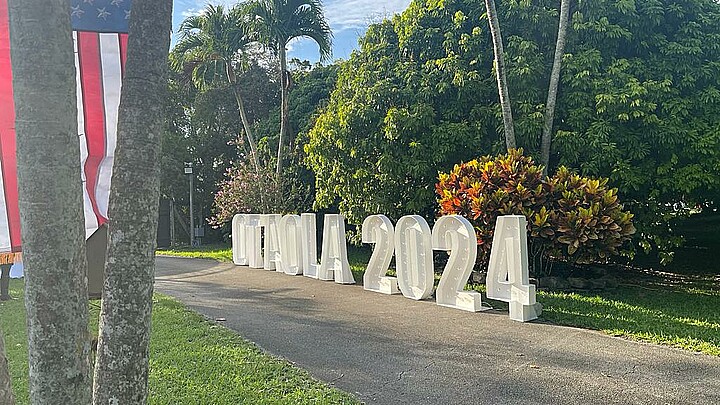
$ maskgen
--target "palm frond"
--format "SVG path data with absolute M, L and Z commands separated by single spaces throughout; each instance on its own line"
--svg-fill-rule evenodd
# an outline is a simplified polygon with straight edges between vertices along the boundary
M 249 27 L 265 45 L 276 50 L 281 46 L 285 46 L 290 40 L 300 37 L 310 38 L 316 42 L 320 49 L 321 60 L 326 60 L 331 56 L 332 46 L 332 31 L 324 15 L 321 0 L 252 0 L 242 4 L 242 9 Z
M 205 88 L 211 85 L 213 81 L 227 79 L 225 71 L 227 64 L 233 62 L 253 40 L 248 34 L 248 30 L 242 16 L 238 11 L 238 6 L 233 7 L 228 10 L 221 5 L 209 5 L 198 15 L 188 17 L 180 24 L 180 40 L 171 52 L 171 65 L 176 72 L 185 72 L 190 75 L 190 79 L 197 88 Z M 188 71 L 188 66 L 192 66 L 192 70 Z

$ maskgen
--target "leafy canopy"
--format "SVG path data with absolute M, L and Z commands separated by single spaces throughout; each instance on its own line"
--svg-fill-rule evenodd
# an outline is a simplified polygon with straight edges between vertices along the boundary
M 667 243 L 658 236 L 667 222 L 657 220 L 658 215 L 670 215 L 674 203 L 693 205 L 720 196 L 720 4 L 713 0 L 577 0 L 572 9 L 556 111 L 550 169 L 564 164 L 584 176 L 607 177 L 636 216 L 636 223 L 646 246 Z M 382 212 L 397 217 L 406 213 L 433 213 L 432 185 L 438 171 L 449 171 L 454 163 L 502 150 L 502 122 L 492 70 L 492 44 L 480 0 L 415 0 L 402 15 L 370 27 L 357 50 L 342 67 L 329 104 L 318 119 L 307 144 L 308 162 L 316 174 L 318 207 L 336 206 L 356 224 L 368 214 Z M 496 2 L 506 47 L 506 61 L 518 143 L 530 156 L 538 156 L 544 106 L 555 44 L 559 2 L 547 0 L 530 1 L 502 0 Z

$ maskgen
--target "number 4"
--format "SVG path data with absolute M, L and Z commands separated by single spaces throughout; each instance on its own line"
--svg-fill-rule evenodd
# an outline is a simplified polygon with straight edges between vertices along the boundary
M 523 322 L 536 319 L 539 314 L 536 305 L 536 286 L 529 284 L 528 252 L 527 243 L 527 224 L 525 216 L 498 216 L 495 228 L 486 283 L 488 298 L 509 302 L 509 317 L 514 320 Z

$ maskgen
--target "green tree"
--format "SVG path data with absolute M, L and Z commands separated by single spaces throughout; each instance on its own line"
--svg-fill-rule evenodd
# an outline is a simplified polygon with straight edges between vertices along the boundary
M 183 173 L 184 162 L 192 162 L 194 167 L 194 196 L 195 212 L 199 217 L 196 223 L 201 224 L 209 213 L 219 182 L 223 180 L 227 169 L 238 164 L 248 156 L 247 142 L 238 143 L 237 129 L 242 125 L 238 114 L 233 90 L 228 86 L 213 86 L 200 90 L 187 81 L 187 77 L 181 72 L 171 72 L 167 130 L 164 134 L 161 161 L 161 195 L 174 201 L 174 207 L 181 212 L 179 218 L 188 218 L 188 176 Z M 269 143 L 264 139 L 268 134 L 258 129 L 259 122 L 267 120 L 270 114 L 276 114 L 280 88 L 274 80 L 276 71 L 268 68 L 268 60 L 261 59 L 249 64 L 238 76 L 238 89 L 244 101 L 248 120 L 254 122 L 253 131 L 258 140 L 258 157 L 261 163 L 267 161 L 271 152 L 265 146 Z M 222 237 L 222 233 L 206 230 L 204 241 L 216 240 Z M 178 236 L 183 235 L 187 227 L 184 221 L 178 221 Z M 247 168 L 258 173 L 252 162 L 248 159 Z M 278 133 L 274 129 L 270 143 L 274 145 Z
M 288 140 L 290 152 L 287 158 L 290 163 L 283 173 L 280 186 L 273 179 L 275 174 L 267 173 L 251 173 L 242 161 L 236 162 L 218 185 L 213 206 L 213 216 L 210 221 L 216 227 L 225 226 L 237 212 L 305 212 L 311 208 L 314 191 L 314 176 L 303 163 L 305 158 L 303 146 L 307 139 L 307 134 L 314 124 L 318 109 L 326 104 L 337 77 L 338 65 L 314 66 L 295 60 L 289 64 L 300 67 L 292 71 L 294 85 L 290 92 L 290 126 L 299 129 L 296 138 Z M 267 117 L 256 124 L 255 132 L 263 141 L 258 145 L 261 153 L 275 143 L 279 126 L 279 108 L 275 108 Z
M 720 4 L 711 0 L 654 0 L 642 2 L 622 1 L 603 1 L 577 4 L 568 38 L 568 55 L 564 64 L 558 104 L 560 108 L 553 146 L 557 155 L 556 163 L 577 168 L 584 174 L 608 176 L 636 214 L 641 246 L 647 248 L 670 249 L 680 241 L 670 233 L 669 219 L 679 213 L 674 207 L 691 206 L 708 201 L 720 188 L 720 25 Z
M 35 404 L 87 404 L 91 403 L 89 352 L 87 270 L 80 161 L 77 133 L 76 89 L 69 0 L 10 0 L 9 4 L 11 57 L 16 115 L 17 164 L 20 214 L 25 272 L 25 300 L 27 313 L 30 401 Z
M 424 3 L 414 2 L 403 15 L 370 27 L 366 35 L 361 41 L 361 49 L 340 67 L 337 83 L 328 104 L 310 132 L 306 149 L 309 164 L 316 176 L 316 209 L 336 206 L 353 223 L 361 223 L 367 214 L 383 213 L 395 219 L 407 213 L 422 214 L 432 218 L 434 211 L 434 197 L 433 186 L 438 170 L 449 170 L 458 160 L 469 159 L 479 150 L 490 147 L 489 138 L 482 136 L 483 128 L 489 125 L 496 129 L 495 112 L 485 108 L 476 108 L 472 96 L 480 94 L 492 94 L 494 83 L 491 77 L 481 81 L 477 79 L 485 68 L 488 77 L 493 57 L 482 53 L 467 37 L 463 46 L 452 45 L 458 38 L 445 40 L 445 35 L 457 26 L 465 26 L 468 19 L 451 8 L 426 8 Z M 484 63 L 468 63 L 469 53 L 474 53 L 473 61 L 485 56 Z M 422 28 L 427 23 L 432 29 Z
M 179 70 L 189 70 L 194 84 L 200 89 L 204 89 L 216 83 L 220 79 L 226 82 L 232 90 L 256 170 L 260 170 L 260 166 L 255 138 L 252 133 L 252 121 L 248 118 L 244 100 L 238 87 L 238 72 L 236 72 L 236 63 L 240 54 L 254 41 L 247 35 L 242 23 L 243 19 L 239 7 L 234 7 L 226 11 L 222 5 L 208 5 L 201 15 L 187 17 L 182 23 L 179 30 L 181 37 L 172 52 L 174 65 Z
M 289 74 L 287 67 L 287 44 L 295 38 L 308 37 L 318 44 L 321 60 L 328 59 L 331 53 L 332 32 L 324 16 L 321 2 L 317 0 L 252 0 L 245 4 L 245 11 L 250 19 L 250 24 L 258 35 L 260 40 L 276 53 L 280 65 L 281 113 L 280 130 L 278 139 L 277 160 L 276 172 L 279 177 L 282 172 L 284 143 L 289 137 L 289 104 L 288 100 L 290 87 Z
M 678 239 L 661 237 L 678 205 L 693 206 L 717 196 L 720 185 L 720 6 L 715 0 L 576 1 L 570 13 L 553 125 L 549 171 L 562 164 L 588 177 L 607 177 L 635 216 L 638 241 L 645 247 L 669 248 Z M 453 163 L 504 150 L 502 112 L 492 71 L 492 39 L 483 18 L 486 4 L 477 0 L 415 0 L 404 13 L 370 28 L 356 51 L 342 67 L 330 101 L 311 132 L 307 150 L 316 178 L 317 207 L 336 205 L 357 224 L 369 213 L 432 213 L 434 198 L 429 191 L 436 171 L 449 171 Z M 496 0 L 498 18 L 504 34 L 507 77 L 517 141 L 534 158 L 540 156 L 545 110 L 558 33 L 559 2 L 555 0 L 524 1 Z
M 172 14 L 172 0 L 134 0 L 130 19 L 126 66 L 118 115 L 118 138 L 110 192 L 108 239 L 108 247 L 101 306 L 97 355 L 94 373 L 93 400 L 94 404 L 146 404 L 147 398 L 150 330 L 154 276 L 160 178 L 159 158 L 162 133 L 165 129 L 169 36 Z

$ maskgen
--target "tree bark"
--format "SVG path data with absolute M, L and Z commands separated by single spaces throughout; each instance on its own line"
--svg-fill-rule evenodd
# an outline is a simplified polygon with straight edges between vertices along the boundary
M 2 329 L 0 327 L 0 404 L 7 405 L 13 405 L 15 403 L 11 386 L 7 360 L 5 354 L 3 335 Z
M 504 57 L 504 51 L 499 22 L 494 0 L 485 0 L 486 10 L 494 49 L 496 78 L 498 86 L 499 96 L 503 118 L 506 146 L 508 150 L 516 148 L 516 143 L 511 105 L 506 79 Z
M 34 404 L 87 404 L 91 402 L 89 354 L 87 268 L 80 161 L 78 142 L 75 72 L 69 0 L 9 0 L 11 57 L 16 120 L 18 190 L 25 276 L 25 298 L 28 333 L 30 402 Z
M 287 75 L 287 58 L 285 44 L 280 44 L 279 51 L 280 67 L 281 101 L 281 121 L 279 138 L 278 143 L 278 149 L 276 173 L 279 181 L 282 172 L 283 164 L 283 149 L 284 139 L 288 137 L 289 121 L 289 105 L 288 101 L 289 93 L 289 83 Z
M 566 39 L 567 27 L 569 16 L 570 0 L 561 0 L 561 4 L 558 33 L 555 52 L 548 93 L 543 131 L 541 141 L 541 164 L 543 167 L 543 176 L 547 175 L 549 166 L 551 142 L 555 108 L 559 84 L 560 75 Z
M 150 331 L 159 193 L 159 161 L 160 143 L 163 130 L 167 90 L 167 60 L 171 28 L 172 0 L 134 0 L 130 19 L 126 66 L 119 110 L 118 137 L 110 194 L 108 248 L 101 308 L 97 356 L 94 375 L 93 399 L 95 404 L 146 404 L 147 390 Z
M 261 169 L 258 157 L 256 144 L 251 130 L 251 126 L 247 118 L 243 100 L 237 88 L 237 79 L 230 61 L 226 61 L 226 72 L 228 81 L 232 88 L 238 108 L 239 113 L 243 126 L 251 151 L 253 162 L 258 173 L 259 173 Z

